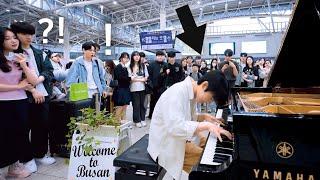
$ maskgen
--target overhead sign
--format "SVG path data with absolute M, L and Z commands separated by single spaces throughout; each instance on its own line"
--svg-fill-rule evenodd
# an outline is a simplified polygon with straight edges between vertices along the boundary
M 113 161 L 117 155 L 118 145 L 118 137 L 110 137 L 94 136 L 95 140 L 98 140 L 101 144 L 97 145 L 93 147 L 93 151 L 87 153 L 84 149 L 84 145 L 80 143 L 76 138 L 80 135 L 74 134 L 72 141 L 72 146 L 70 156 L 70 162 L 69 167 L 68 180 L 94 180 L 98 179 L 103 180 L 114 180 L 115 171 L 115 167 L 113 165 Z
M 142 32 L 140 33 L 140 37 L 141 49 L 143 50 L 162 49 L 168 49 L 173 48 L 174 42 L 172 36 L 172 32 L 170 31 L 156 31 L 154 32 Z

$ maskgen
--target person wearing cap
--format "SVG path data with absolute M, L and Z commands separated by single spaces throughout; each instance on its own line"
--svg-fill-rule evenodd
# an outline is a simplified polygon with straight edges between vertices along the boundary
M 189 173 L 194 165 L 198 163 L 204 147 L 206 138 L 202 135 L 202 131 L 210 131 L 220 142 L 222 134 L 232 140 L 232 138 L 230 133 L 217 124 L 222 124 L 220 120 L 211 115 L 206 113 L 196 114 L 196 103 L 208 103 L 213 100 L 218 104 L 224 104 L 228 99 L 228 84 L 225 77 L 221 71 L 213 71 L 208 73 L 197 81 L 195 81 L 190 77 L 186 77 L 185 80 L 175 84 L 165 91 L 157 102 L 151 122 L 149 132 L 149 138 L 147 150 L 153 160 L 158 162 L 159 165 L 165 169 L 170 176 L 177 180 L 181 179 L 181 175 L 182 171 Z M 200 137 L 200 145 L 196 144 L 193 140 L 195 136 Z
M 165 73 L 164 68 L 166 65 L 166 63 L 164 61 L 165 57 L 165 53 L 162 51 L 157 51 L 156 54 L 156 60 L 150 63 L 149 67 L 148 68 L 149 78 L 152 84 L 153 88 L 151 96 L 150 107 L 150 109 L 148 117 L 151 119 L 152 115 L 155 105 L 163 92 L 164 92 L 165 88 L 164 83 Z
M 176 62 L 175 63 L 175 59 L 176 53 L 172 51 L 167 53 L 167 57 L 168 63 L 164 70 L 165 70 L 165 84 L 166 88 L 168 88 L 174 84 L 183 80 L 184 78 L 184 71 L 182 70 L 182 66 Z
M 240 58 L 239 71 L 242 72 L 243 72 L 244 67 L 246 67 L 246 65 L 247 53 L 243 52 L 241 53 L 240 54 Z M 235 86 L 245 87 L 243 86 L 245 86 L 244 81 L 242 77 L 242 73 L 238 73 L 237 80 L 236 78 Z
M 239 68 L 238 63 L 232 60 L 233 52 L 231 49 L 226 49 L 224 53 L 225 57 L 225 60 L 219 63 L 218 67 L 224 74 L 225 75 L 229 85 L 229 94 L 231 91 L 231 87 L 232 89 L 235 85 L 235 82 L 239 73 Z

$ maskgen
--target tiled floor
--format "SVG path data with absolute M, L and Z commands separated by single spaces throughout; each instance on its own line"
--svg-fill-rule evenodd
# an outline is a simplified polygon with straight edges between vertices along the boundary
M 66 163 L 66 159 L 58 157 L 56 157 L 57 162 L 54 164 L 50 166 L 41 166 L 41 164 L 38 168 L 38 171 L 30 176 L 31 177 L 26 178 L 26 180 L 58 180 L 67 179 L 68 171 L 68 164 Z M 134 143 L 137 141 L 147 133 L 148 133 L 150 121 L 151 120 L 147 119 L 147 126 L 141 128 L 133 127 L 133 129 L 131 129 L 131 133 L 132 143 Z M 131 121 L 132 121 L 132 107 L 130 106 L 127 111 L 127 119 Z M 168 180 L 172 178 L 170 178 L 165 176 L 164 180 Z M 8 178 L 8 180 L 13 180 L 12 178 Z M 186 175 L 183 179 L 187 179 Z

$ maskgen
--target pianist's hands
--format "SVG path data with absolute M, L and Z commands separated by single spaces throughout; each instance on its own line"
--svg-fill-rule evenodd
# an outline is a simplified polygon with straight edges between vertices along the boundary
M 221 135 L 223 135 L 227 137 L 228 139 L 232 140 L 232 134 L 228 131 L 217 125 L 212 123 L 209 123 L 208 126 L 208 130 L 212 133 L 218 138 L 221 143 L 222 141 Z
M 207 113 L 202 113 L 204 114 L 198 114 L 198 121 L 205 121 L 205 120 L 214 124 L 224 125 L 224 120 L 221 118 L 217 118 L 212 115 Z

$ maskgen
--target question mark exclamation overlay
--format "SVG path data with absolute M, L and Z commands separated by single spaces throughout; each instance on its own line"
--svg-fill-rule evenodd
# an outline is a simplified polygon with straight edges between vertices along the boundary
M 60 44 L 64 43 L 64 38 L 63 40 L 64 32 L 64 17 L 59 17 L 59 43 L 62 43 Z
M 48 38 L 47 40 L 48 34 L 52 29 L 53 27 L 53 21 L 51 19 L 47 18 L 43 18 L 38 21 L 40 24 L 44 23 L 48 23 L 48 27 L 43 31 L 43 43 L 46 44 L 48 43 Z
M 110 47 L 111 45 L 111 24 L 105 24 L 105 28 L 106 42 L 105 40 L 106 44 L 106 47 Z M 105 55 L 111 55 L 111 49 L 107 49 L 109 48 L 105 49 Z

